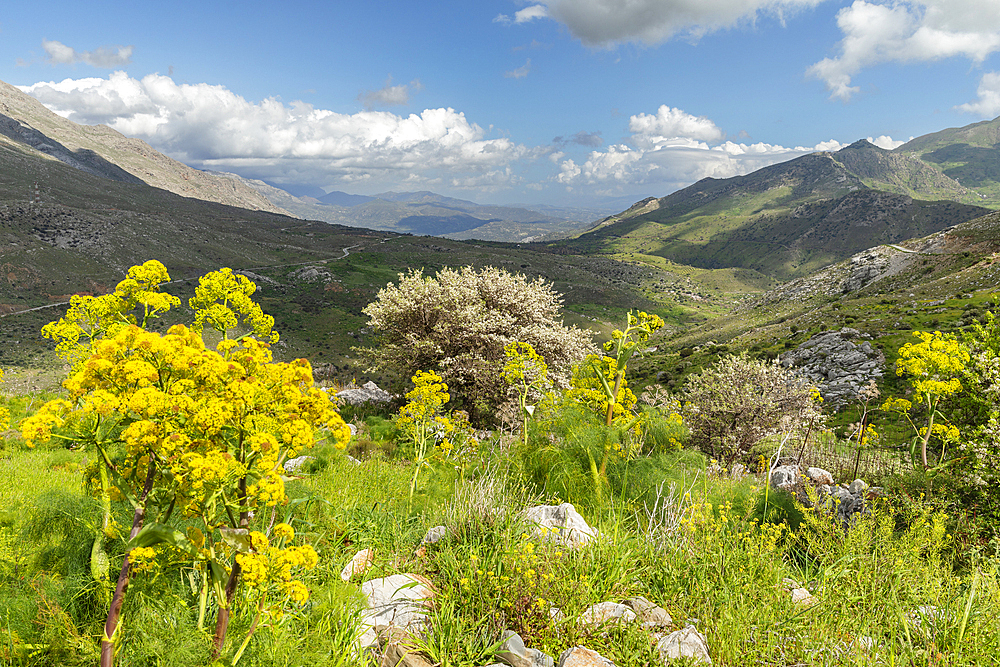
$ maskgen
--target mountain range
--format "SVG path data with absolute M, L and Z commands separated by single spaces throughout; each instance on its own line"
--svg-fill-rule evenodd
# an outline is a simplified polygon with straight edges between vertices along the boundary
M 194 170 L 108 128 L 79 126 L 56 115 L 10 85 L 0 87 L 0 363 L 32 364 L 49 355 L 38 328 L 58 314 L 71 294 L 108 292 L 129 266 L 156 257 L 168 266 L 180 296 L 191 290 L 190 279 L 225 265 L 244 272 L 260 285 L 259 297 L 283 333 L 278 354 L 304 356 L 349 373 L 352 346 L 367 340 L 362 309 L 385 284 L 412 267 L 431 273 L 444 266 L 495 266 L 551 280 L 565 296 L 566 320 L 607 334 L 630 306 L 660 312 L 683 344 L 715 339 L 760 341 L 761 331 L 782 337 L 782 322 L 801 321 L 800 329 L 844 320 L 831 303 L 857 303 L 863 311 L 876 293 L 903 305 L 910 292 L 943 298 L 949 290 L 968 295 L 997 287 L 996 261 L 1000 199 L 1000 119 L 919 137 L 890 152 L 863 140 L 835 152 L 819 152 L 733 178 L 703 180 L 665 197 L 644 199 L 596 222 L 586 222 L 585 210 L 487 206 L 426 192 L 387 192 L 371 197 L 336 192 L 298 191 L 297 196 L 257 180 Z M 491 240 L 465 240 L 488 230 Z
M 627 253 L 656 260 L 666 258 L 674 262 L 710 269 L 740 267 L 783 280 L 802 276 L 872 246 L 922 236 L 988 213 L 988 200 L 976 197 L 982 205 L 962 203 L 948 198 L 967 199 L 969 192 L 946 174 L 910 153 L 884 150 L 863 139 L 836 152 L 818 152 L 764 168 L 747 175 L 724 179 L 707 178 L 660 199 L 650 198 L 621 213 L 602 220 L 595 228 L 573 240 L 555 242 L 553 246 L 589 253 Z

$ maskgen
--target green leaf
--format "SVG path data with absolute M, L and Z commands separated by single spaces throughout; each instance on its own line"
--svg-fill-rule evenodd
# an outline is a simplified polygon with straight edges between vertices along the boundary
M 250 540 L 248 531 L 242 528 L 236 529 L 221 526 L 220 530 L 224 543 L 234 549 L 241 553 L 246 553 L 250 552 L 252 545 Z
M 127 549 L 138 547 L 147 547 L 163 543 L 168 544 L 184 551 L 194 557 L 198 557 L 198 549 L 181 531 L 166 525 L 154 522 L 144 526 L 136 536 L 127 544 Z

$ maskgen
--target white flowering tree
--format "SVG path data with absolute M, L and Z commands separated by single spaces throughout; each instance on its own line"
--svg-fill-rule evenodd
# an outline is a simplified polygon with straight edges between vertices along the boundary
M 380 371 L 401 382 L 420 370 L 435 369 L 447 383 L 454 399 L 468 411 L 475 424 L 493 423 L 498 406 L 507 400 L 509 387 L 502 377 L 506 345 L 521 342 L 530 344 L 548 366 L 549 380 L 556 386 L 568 388 L 572 365 L 594 351 L 589 332 L 561 324 L 561 295 L 544 279 L 533 280 L 491 266 L 478 270 L 471 267 L 456 269 L 445 268 L 434 276 L 426 276 L 418 269 L 399 275 L 398 284 L 389 283 L 364 310 L 377 334 L 376 345 L 357 349 L 367 361 L 369 371 Z

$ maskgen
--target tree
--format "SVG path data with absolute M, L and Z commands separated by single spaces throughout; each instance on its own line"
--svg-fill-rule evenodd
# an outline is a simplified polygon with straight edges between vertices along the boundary
M 398 284 L 389 283 L 363 311 L 370 319 L 369 324 L 377 333 L 376 345 L 357 350 L 368 363 L 368 371 L 384 371 L 399 385 L 419 370 L 435 369 L 449 386 L 453 398 L 468 411 L 473 422 L 480 425 L 494 422 L 497 408 L 508 399 L 509 386 L 502 377 L 506 345 L 518 342 L 529 343 L 548 365 L 550 381 L 557 387 L 568 388 L 573 364 L 593 351 L 589 333 L 576 327 L 566 327 L 558 320 L 562 297 L 542 278 L 533 281 L 494 267 L 477 270 L 470 266 L 457 270 L 445 268 L 433 277 L 425 276 L 419 269 L 399 277 Z
M 805 426 L 821 416 L 816 401 L 818 393 L 777 363 L 751 359 L 744 355 L 723 357 L 714 365 L 688 377 L 683 394 L 684 420 L 690 429 L 691 442 L 718 460 L 728 463 L 746 454 L 755 443 L 767 436 Z

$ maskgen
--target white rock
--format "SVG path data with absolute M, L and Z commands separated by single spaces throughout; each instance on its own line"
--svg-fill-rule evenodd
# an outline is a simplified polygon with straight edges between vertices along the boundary
M 315 457 L 304 455 L 287 460 L 284 464 L 283 467 L 286 473 L 298 473 L 308 463 L 316 460 Z
M 570 503 L 564 503 L 558 506 L 552 505 L 538 506 L 526 509 L 524 515 L 528 522 L 535 524 L 531 534 L 545 540 L 554 540 L 573 548 L 584 546 L 591 540 L 599 535 L 599 531 L 589 525 Z
M 612 602 L 601 602 L 591 606 L 584 611 L 580 618 L 581 624 L 592 629 L 607 625 L 613 625 L 629 623 L 636 619 L 636 613 L 626 605 Z
M 445 526 L 441 525 L 429 529 L 422 540 L 421 544 L 433 544 L 439 541 L 445 537 L 447 533 L 447 530 Z
M 770 483 L 773 488 L 780 489 L 789 489 L 798 483 L 799 469 L 797 465 L 784 465 L 774 468 L 770 475 Z
M 824 469 L 816 467 L 808 467 L 806 474 L 811 480 L 818 485 L 826 485 L 831 486 L 835 483 L 832 474 Z
M 509 630 L 505 632 L 504 641 L 498 649 L 496 655 L 497 660 L 512 667 L 553 667 L 554 662 L 552 657 L 537 649 L 525 647 L 522 638 L 517 634 Z
M 340 575 L 341 579 L 345 582 L 349 581 L 354 577 L 361 574 L 368 569 L 374 560 L 375 552 L 373 549 L 364 549 L 357 552 L 354 556 L 343 569 Z
M 673 625 L 672 618 L 666 610 L 641 596 L 637 596 L 626 600 L 625 604 L 635 612 L 644 629 L 651 631 L 661 627 L 667 627 Z
M 363 582 L 361 589 L 367 600 L 367 608 L 363 613 L 360 626 L 361 632 L 358 642 L 362 648 L 377 645 L 379 636 L 395 628 L 414 634 L 421 634 L 426 624 L 426 618 L 434 592 L 428 580 L 418 575 L 410 574 L 398 574 L 387 577 Z
M 795 588 L 790 592 L 792 603 L 799 604 L 805 606 L 809 606 L 817 603 L 818 601 L 807 589 L 799 587 L 800 588 Z
M 615 667 L 614 663 L 609 660 L 595 651 L 581 646 L 576 646 L 565 651 L 561 654 L 556 667 Z
M 660 659 L 665 663 L 682 658 L 691 658 L 695 663 L 712 664 L 706 638 L 693 627 L 689 625 L 683 629 L 671 633 L 658 641 L 657 648 Z

